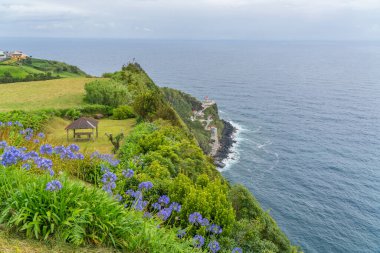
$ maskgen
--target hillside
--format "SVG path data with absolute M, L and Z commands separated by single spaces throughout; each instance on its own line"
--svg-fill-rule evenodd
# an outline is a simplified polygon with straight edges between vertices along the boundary
M 210 153 L 211 149 L 210 142 L 211 144 L 211 137 L 210 130 L 205 129 L 206 122 L 204 122 L 197 120 L 191 120 L 194 115 L 193 111 L 202 111 L 202 102 L 193 97 L 192 96 L 181 91 L 164 87 L 162 90 L 164 94 L 166 99 L 177 112 L 181 118 L 188 127 L 190 131 L 195 137 L 203 151 L 208 154 Z M 203 111 L 204 115 L 202 118 L 206 119 L 210 116 L 212 117 L 212 121 L 210 122 L 210 126 L 215 126 L 218 130 L 218 138 L 221 139 L 221 133 L 223 132 L 224 124 L 220 118 L 218 112 L 217 106 L 218 105 L 214 104 Z
M 84 77 L 89 76 L 77 67 L 62 62 L 30 58 L 20 60 L 15 60 L 11 59 L 4 61 L 0 62 L 0 83 L 6 83 L 28 81 L 46 80 L 53 79 L 63 78 L 68 77 Z
M 243 185 L 231 185 L 215 167 L 213 159 L 202 150 L 196 135 L 207 127 L 193 125 L 197 120 L 189 121 L 193 109 L 203 111 L 205 117 L 212 116 L 217 125 L 220 120 L 216 105 L 212 103 L 206 106 L 189 95 L 174 90 L 160 89 L 137 63 L 132 63 L 116 72 L 105 74 L 107 78 L 91 79 L 85 84 L 77 84 L 83 89 L 67 97 L 76 97 L 70 108 L 61 108 L 61 98 L 65 98 L 64 94 L 49 97 L 49 93 L 59 92 L 56 82 L 71 80 L 67 79 L 15 84 L 16 90 L 9 84 L 4 86 L 3 93 L 17 92 L 21 95 L 14 105 L 8 100 L 4 111 L 0 115 L 0 138 L 0 227 L 12 236 L 44 241 L 55 247 L 61 244 L 69 245 L 83 253 L 88 247 L 113 249 L 117 252 L 227 252 L 293 253 L 300 251 L 293 246 L 267 211 L 263 210 L 252 194 Z M 70 140 L 65 140 L 63 127 L 72 120 L 82 116 L 94 116 L 102 113 L 103 133 L 110 129 L 121 138 L 112 142 L 114 155 L 101 153 L 107 139 L 93 139 L 85 143 L 73 142 L 71 134 Z M 22 106 L 29 93 L 40 93 L 44 95 L 32 107 Z M 16 106 L 30 110 L 11 111 Z M 0 243 L 5 235 L 0 233 Z

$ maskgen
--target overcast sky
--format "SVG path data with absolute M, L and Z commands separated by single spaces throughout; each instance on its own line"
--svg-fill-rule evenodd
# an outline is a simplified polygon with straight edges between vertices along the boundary
M 380 0 L 107 0 L 0 0 L 0 37 L 73 37 L 178 39 L 241 39 L 264 40 L 380 40 Z

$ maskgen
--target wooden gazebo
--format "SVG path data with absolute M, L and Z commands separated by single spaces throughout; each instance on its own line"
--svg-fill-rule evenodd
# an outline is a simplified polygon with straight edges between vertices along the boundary
M 67 140 L 69 140 L 69 130 L 73 130 L 73 136 L 74 140 L 89 140 L 94 139 L 94 131 L 96 131 L 96 138 L 98 138 L 98 121 L 92 118 L 81 117 L 73 122 L 65 128 L 65 129 L 67 133 Z M 80 131 L 83 130 L 88 130 L 88 129 L 92 130 L 91 132 L 87 131 Z M 83 136 L 87 138 L 82 138 Z M 79 130 L 79 132 L 77 131 L 75 130 Z

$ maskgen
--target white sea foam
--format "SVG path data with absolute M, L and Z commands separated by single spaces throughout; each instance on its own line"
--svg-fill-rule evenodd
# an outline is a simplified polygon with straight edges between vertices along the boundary
M 241 133 L 247 130 L 241 125 L 237 123 L 230 120 L 228 121 L 232 124 L 231 125 L 237 130 L 233 133 L 232 138 L 235 142 L 230 149 L 230 152 L 227 157 L 222 162 L 226 165 L 222 168 L 217 169 L 221 172 L 226 171 L 230 169 L 232 165 L 236 164 L 240 159 L 240 148 L 239 150 L 240 145 L 245 139 L 241 137 Z

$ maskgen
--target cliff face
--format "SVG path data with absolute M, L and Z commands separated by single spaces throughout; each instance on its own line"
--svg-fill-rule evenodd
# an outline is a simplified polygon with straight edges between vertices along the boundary
M 218 143 L 220 142 L 224 128 L 224 122 L 220 118 L 218 112 L 218 108 L 216 104 L 211 102 L 207 103 L 198 100 L 190 95 L 178 90 L 169 88 L 161 88 L 168 103 L 173 107 L 194 136 L 199 145 L 206 154 L 215 155 L 219 147 Z

